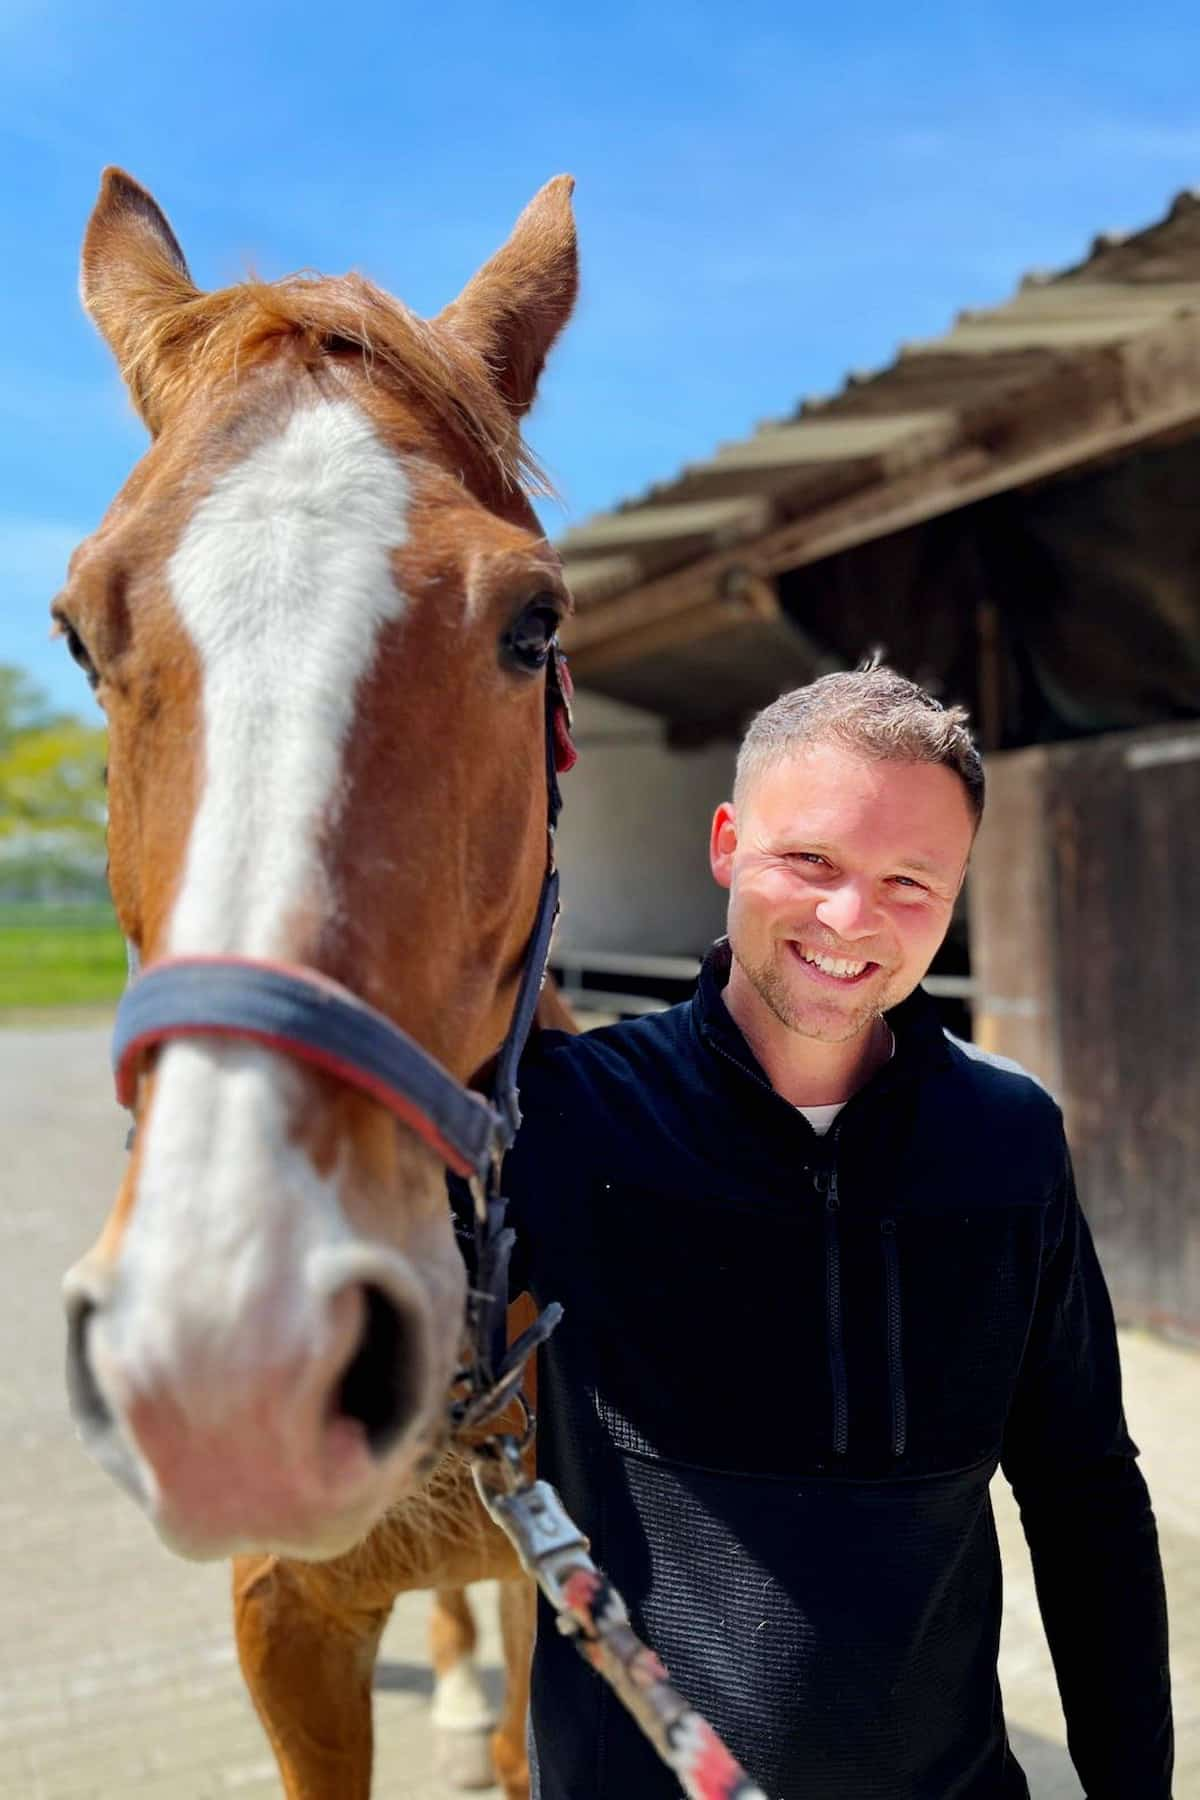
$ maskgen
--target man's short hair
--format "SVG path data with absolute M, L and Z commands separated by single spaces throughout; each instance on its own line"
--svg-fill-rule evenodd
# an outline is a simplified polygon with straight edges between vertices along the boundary
M 961 778 L 976 825 L 983 814 L 985 791 L 984 763 L 968 729 L 968 714 L 962 706 L 944 706 L 919 685 L 873 659 L 853 671 L 831 673 L 779 697 L 753 718 L 738 753 L 734 792 L 735 807 L 751 783 L 770 765 L 814 743 L 834 743 L 874 760 L 942 764 Z

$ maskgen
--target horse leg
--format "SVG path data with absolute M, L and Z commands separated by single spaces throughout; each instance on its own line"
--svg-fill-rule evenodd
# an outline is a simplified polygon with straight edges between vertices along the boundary
M 372 1678 L 377 1649 L 392 1603 L 358 1606 L 348 1600 L 347 1590 L 321 1580 L 321 1565 L 293 1563 L 269 1554 L 235 1558 L 233 1582 L 237 1647 L 244 1678 L 279 1765 L 287 1800 L 369 1800 L 373 1749 Z
M 478 1634 L 466 1592 L 462 1587 L 440 1587 L 435 1590 L 430 1622 L 430 1650 L 435 1679 L 432 1713 L 436 1772 L 450 1785 L 462 1789 L 488 1788 L 494 1779 L 489 1738 L 495 1721 L 474 1660 Z
M 507 1800 L 529 1800 L 530 1776 L 527 1751 L 527 1733 L 531 1667 L 536 1618 L 536 1588 L 531 1580 L 523 1575 L 499 1583 L 499 1611 L 506 1679 L 503 1709 L 491 1743 L 495 1770 Z

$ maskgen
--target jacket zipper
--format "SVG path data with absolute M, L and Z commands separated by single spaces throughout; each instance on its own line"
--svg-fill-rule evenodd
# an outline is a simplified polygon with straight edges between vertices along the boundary
M 749 1068 L 738 1058 L 722 1047 L 711 1034 L 705 1031 L 705 1041 L 713 1052 L 731 1064 L 744 1077 L 758 1086 L 794 1117 L 797 1110 L 766 1081 Z
M 848 1398 L 844 1347 L 838 1221 L 839 1201 L 836 1166 L 832 1164 L 827 1168 L 814 1171 L 814 1179 L 818 1192 L 824 1196 L 825 1213 L 826 1311 L 827 1339 L 833 1403 L 832 1447 L 835 1455 L 846 1456 L 848 1445 Z
M 880 1225 L 885 1277 L 887 1316 L 887 1349 L 892 1431 L 891 1447 L 894 1457 L 904 1456 L 907 1435 L 907 1409 L 903 1370 L 901 1303 L 895 1219 L 884 1218 Z
M 834 1455 L 846 1456 L 848 1448 L 848 1404 L 847 1377 L 844 1346 L 838 1220 L 840 1201 L 838 1193 L 836 1163 L 813 1170 L 813 1182 L 825 1205 L 826 1316 L 828 1354 L 832 1389 L 832 1446 Z M 794 1114 L 795 1110 L 777 1091 L 706 1033 L 710 1048 Z M 836 1144 L 842 1121 L 840 1116 L 829 1133 L 827 1139 L 836 1156 Z

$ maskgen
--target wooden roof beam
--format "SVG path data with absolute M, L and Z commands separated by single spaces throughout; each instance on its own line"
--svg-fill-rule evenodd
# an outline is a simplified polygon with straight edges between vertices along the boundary
M 586 609 L 564 626 L 564 642 L 582 679 L 586 679 L 586 653 L 606 644 L 604 663 L 632 658 L 640 634 L 653 628 L 656 648 L 671 637 L 664 623 L 680 615 L 677 639 L 690 633 L 681 615 L 720 602 L 721 584 L 736 567 L 766 579 L 1011 489 L 1029 485 L 1193 425 L 1200 426 L 1200 319 L 1179 320 L 1149 343 L 1144 335 L 1121 352 L 1127 398 L 1118 408 L 1111 399 L 1069 436 L 1058 418 L 1047 422 L 1048 443 L 1025 445 L 1008 455 L 969 445 L 913 471 L 867 485 L 846 499 L 784 524 L 737 548 L 709 552 L 685 567 Z

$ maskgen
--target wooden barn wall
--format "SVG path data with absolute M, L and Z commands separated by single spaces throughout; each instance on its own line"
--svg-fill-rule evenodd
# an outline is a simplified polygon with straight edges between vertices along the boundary
M 1055 749 L 1048 760 L 1046 814 L 1056 902 L 1058 997 L 1064 1105 L 1075 1150 L 1079 1181 L 1119 1308 L 1127 1316 L 1200 1338 L 1200 725 L 1117 736 Z
M 984 987 L 976 1031 L 986 1046 L 1016 1056 L 1047 1082 L 1064 1106 L 1081 1195 L 1121 1317 L 1200 1341 L 1200 724 L 1115 735 L 998 757 L 991 763 L 992 793 L 972 879 L 972 945 Z
M 973 1010 L 972 1036 L 982 1049 L 1018 1060 L 1057 1096 L 1061 1089 L 1057 995 L 1053 952 L 1051 868 L 1041 828 L 1048 750 L 1038 747 L 987 758 L 987 805 L 972 859 L 967 890 L 971 971 L 979 987 Z
M 564 809 L 556 841 L 564 904 L 556 942 L 563 949 L 648 954 L 701 955 L 723 930 L 727 896 L 714 882 L 708 866 L 708 841 L 713 809 L 731 793 L 735 754 L 728 742 L 677 753 L 667 747 L 655 717 L 582 691 L 575 704 L 575 734 L 580 753 L 578 764 L 563 780 Z

